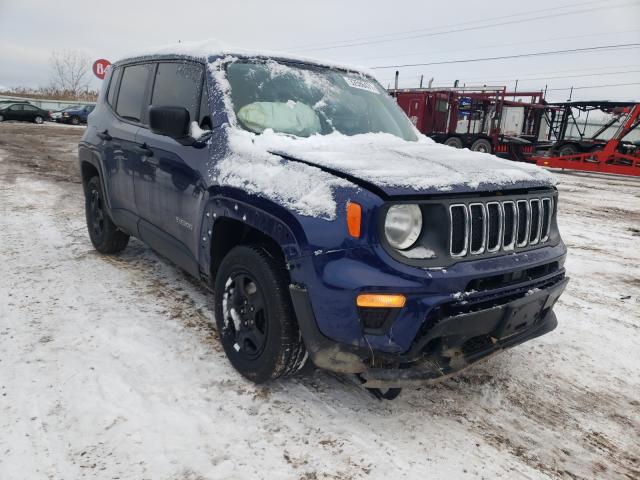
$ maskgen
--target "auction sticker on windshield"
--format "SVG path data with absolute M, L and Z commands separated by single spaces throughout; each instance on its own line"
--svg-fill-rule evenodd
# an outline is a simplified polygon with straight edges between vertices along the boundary
M 378 94 L 380 93 L 376 87 L 373 83 L 363 79 L 348 77 L 343 77 L 345 81 L 350 87 L 359 89 L 367 91 Z

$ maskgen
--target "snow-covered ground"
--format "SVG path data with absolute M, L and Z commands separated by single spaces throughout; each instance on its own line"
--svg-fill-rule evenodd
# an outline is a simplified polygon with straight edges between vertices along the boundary
M 308 368 L 298 376 L 259 387 L 244 380 L 231 368 L 218 344 L 206 290 L 136 240 L 118 257 L 102 257 L 92 249 L 85 230 L 81 189 L 76 177 L 74 151 L 81 129 L 7 123 L 0 125 L 0 479 L 228 479 L 251 478 L 286 479 L 517 478 L 632 479 L 640 476 L 640 180 L 557 172 L 561 192 L 560 226 L 570 251 L 567 267 L 572 279 L 558 306 L 559 326 L 554 332 L 495 357 L 447 381 L 422 389 L 406 390 L 393 402 L 378 402 L 347 378 Z

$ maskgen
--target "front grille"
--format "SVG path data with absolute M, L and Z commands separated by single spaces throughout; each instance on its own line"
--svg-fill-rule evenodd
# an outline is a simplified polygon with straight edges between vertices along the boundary
M 513 250 L 515 244 L 517 232 L 517 212 L 515 203 L 512 201 L 502 202 L 503 220 L 503 233 L 502 246 L 505 251 Z
M 475 203 L 470 205 L 469 204 L 470 218 L 470 254 L 480 254 L 484 252 L 486 240 L 486 216 L 484 203 Z
M 466 204 L 454 204 L 449 206 L 450 234 L 450 256 L 458 258 L 469 255 L 479 255 L 485 252 L 509 251 L 518 248 L 533 246 L 548 241 L 553 213 L 553 201 L 551 197 L 539 198 L 481 202 L 477 202 Z
M 503 226 L 502 210 L 500 204 L 497 202 L 490 202 L 486 204 L 487 220 L 487 251 L 494 252 L 500 248 Z
M 517 239 L 516 247 L 521 247 L 526 246 L 529 233 L 530 212 L 528 200 L 517 200 L 518 228 L 516 237 Z
M 466 205 L 452 205 L 450 208 L 450 253 L 452 257 L 458 257 L 465 256 L 467 252 L 468 236 L 468 230 L 467 226 L 468 222 L 468 213 Z

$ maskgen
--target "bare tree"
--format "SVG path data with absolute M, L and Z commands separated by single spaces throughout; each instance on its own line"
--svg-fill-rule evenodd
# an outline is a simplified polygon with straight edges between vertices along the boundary
M 90 60 L 87 55 L 79 51 L 54 51 L 50 58 L 52 73 L 51 85 L 53 89 L 61 94 L 65 94 L 76 98 L 84 91 L 88 89 L 89 81 Z

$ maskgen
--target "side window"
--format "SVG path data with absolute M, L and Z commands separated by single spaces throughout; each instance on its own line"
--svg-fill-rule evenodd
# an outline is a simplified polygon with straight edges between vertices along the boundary
M 115 96 L 117 89 L 118 84 L 122 70 L 122 68 L 116 68 L 111 76 L 107 98 L 107 102 L 113 107 L 115 108 Z
M 212 123 L 211 116 L 209 110 L 209 99 L 208 95 L 207 88 L 204 88 L 201 96 L 201 100 L 199 114 L 199 125 L 202 129 L 207 130 L 212 130 Z
M 135 65 L 124 68 L 117 101 L 116 111 L 120 116 L 129 120 L 140 121 L 142 117 L 142 107 L 145 100 L 145 95 L 150 67 L 149 65 Z
M 202 84 L 202 79 L 203 69 L 202 65 L 188 62 L 176 62 L 174 63 L 159 63 L 157 71 L 151 100 L 151 104 L 157 106 L 180 106 L 186 108 L 189 112 L 191 121 L 198 121 L 198 111 L 200 104 L 200 95 Z
M 27 104 L 23 105 L 23 110 L 28 111 L 36 111 L 37 109 L 37 108 L 31 105 L 25 105 Z
M 15 111 L 21 111 L 23 110 L 23 106 L 22 104 L 18 104 L 10 107 L 10 110 Z

